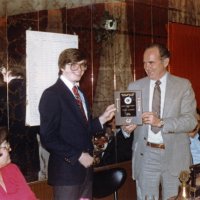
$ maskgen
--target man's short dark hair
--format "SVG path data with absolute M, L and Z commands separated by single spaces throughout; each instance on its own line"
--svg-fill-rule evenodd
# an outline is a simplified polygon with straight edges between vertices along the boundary
M 154 48 L 154 47 L 158 48 L 161 58 L 170 58 L 170 52 L 164 45 L 157 43 L 153 43 L 149 45 L 145 48 L 145 51 L 150 48 Z

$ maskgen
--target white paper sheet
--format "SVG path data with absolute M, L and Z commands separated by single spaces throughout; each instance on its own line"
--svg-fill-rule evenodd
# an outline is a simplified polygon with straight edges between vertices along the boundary
M 40 120 L 38 108 L 39 101 L 42 94 L 45 89 L 54 83 L 55 83 L 58 77 L 58 57 L 61 51 L 67 48 L 78 48 L 78 36 L 74 35 L 55 33 L 44 32 L 27 30 L 26 33 L 26 92 L 27 96 L 26 101 L 26 125 L 31 126 L 37 126 L 40 124 Z

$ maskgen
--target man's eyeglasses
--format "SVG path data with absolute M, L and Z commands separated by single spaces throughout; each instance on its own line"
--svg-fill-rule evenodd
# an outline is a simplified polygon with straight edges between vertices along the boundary
M 75 71 L 79 69 L 83 70 L 81 71 L 86 71 L 87 69 L 87 65 L 85 63 L 79 64 L 81 63 L 71 63 L 67 64 L 70 65 L 70 69 L 73 71 Z

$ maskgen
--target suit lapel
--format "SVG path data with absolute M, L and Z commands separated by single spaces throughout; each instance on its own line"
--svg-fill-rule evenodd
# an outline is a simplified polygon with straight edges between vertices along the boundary
M 81 89 L 80 87 L 79 89 L 83 95 L 85 102 L 87 112 L 88 116 L 88 122 L 90 119 L 90 109 L 89 102 L 88 102 L 86 97 L 84 93 Z
M 148 78 L 147 77 L 144 84 L 143 95 L 143 99 L 144 97 L 143 102 L 144 100 L 143 112 L 149 112 L 149 100 L 150 86 L 150 79 Z M 146 133 L 146 137 L 147 137 L 148 131 L 148 127 L 147 125 L 144 127 L 145 129 L 144 133 Z
M 167 116 L 168 113 L 171 108 L 171 104 L 172 103 L 174 98 L 176 94 L 174 94 L 174 91 L 179 91 L 177 90 L 172 90 L 173 87 L 174 89 L 175 85 L 174 80 L 172 76 L 172 74 L 171 76 L 168 72 L 166 83 L 165 99 L 164 101 L 163 116 L 163 117 Z M 172 102 L 170 103 L 168 102 Z
M 146 78 L 145 82 L 144 80 L 143 90 L 142 88 L 142 93 L 143 103 L 144 101 L 143 106 L 143 112 L 149 112 L 149 98 L 150 86 L 150 82 L 149 78 Z
M 149 98 L 150 86 L 150 82 L 149 78 L 146 77 L 142 83 L 141 85 L 143 86 L 141 87 L 142 93 L 142 104 L 143 112 L 149 112 Z M 148 126 L 146 125 L 144 126 L 143 127 L 144 131 L 143 132 L 147 134 L 148 132 Z

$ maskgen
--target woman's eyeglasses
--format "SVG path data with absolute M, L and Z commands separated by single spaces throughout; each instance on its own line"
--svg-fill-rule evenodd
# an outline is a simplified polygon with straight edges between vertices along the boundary
M 3 149 L 11 151 L 10 150 L 10 144 L 8 142 L 4 142 L 0 145 L 0 149 Z

